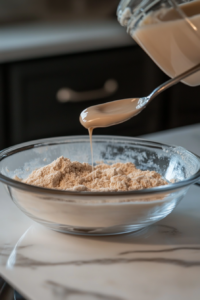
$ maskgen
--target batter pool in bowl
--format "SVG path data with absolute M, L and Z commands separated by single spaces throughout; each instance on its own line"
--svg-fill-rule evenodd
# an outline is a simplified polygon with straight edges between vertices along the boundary
M 94 162 L 99 161 L 111 164 L 115 162 L 132 162 L 141 170 L 152 170 L 160 173 L 170 184 L 149 189 L 119 192 L 68 191 L 44 188 L 27 184 L 13 179 L 16 176 L 25 179 L 34 170 L 50 163 L 61 156 L 67 157 L 72 161 L 91 163 L 89 136 L 72 136 L 67 137 L 38 140 L 14 146 L 2 151 L 0 155 L 0 180 L 5 186 L 15 204 L 28 216 L 49 228 L 62 232 L 85 235 L 105 235 L 120 234 L 135 231 L 150 225 L 162 219 L 172 212 L 175 207 L 184 196 L 191 185 L 199 180 L 200 174 L 200 159 L 195 155 L 181 147 L 171 146 L 134 138 L 111 136 L 93 136 L 93 144 Z

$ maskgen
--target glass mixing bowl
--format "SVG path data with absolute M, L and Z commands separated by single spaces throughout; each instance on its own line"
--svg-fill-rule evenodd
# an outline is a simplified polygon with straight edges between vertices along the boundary
M 108 235 L 125 233 L 135 231 L 154 223 L 166 217 L 176 206 L 186 193 L 190 185 L 198 181 L 200 174 L 200 159 L 195 155 L 181 147 L 171 146 L 134 138 L 111 136 L 93 136 L 94 161 L 102 161 L 106 163 L 121 162 L 132 162 L 139 168 L 143 170 L 154 170 L 158 172 L 168 181 L 169 185 L 148 189 L 124 192 L 86 192 L 68 191 L 44 188 L 26 184 L 13 179 L 15 175 L 21 178 L 25 178 L 35 169 L 48 164 L 62 155 L 73 161 L 86 162 L 91 163 L 90 145 L 88 136 L 73 136 L 66 137 L 46 139 L 29 142 L 14 146 L 0 152 L 0 180 L 5 186 L 15 204 L 27 215 L 36 221 L 54 230 L 62 232 L 85 235 Z

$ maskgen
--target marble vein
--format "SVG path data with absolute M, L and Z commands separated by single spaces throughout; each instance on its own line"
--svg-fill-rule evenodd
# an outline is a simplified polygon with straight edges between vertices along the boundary
M 5 245 L 1 247 L 0 248 L 0 266 L 2 266 L 6 264 L 7 263 L 7 259 L 12 255 L 13 251 L 13 246 L 9 245 Z M 21 245 L 23 246 L 18 246 L 18 249 L 21 250 L 25 249 L 30 247 L 32 245 Z
M 191 267 L 199 267 L 200 265 L 200 261 L 189 261 L 180 259 L 168 258 L 162 258 L 158 257 L 150 258 L 106 258 L 102 259 L 84 260 L 63 261 L 59 262 L 52 262 L 38 261 L 24 256 L 20 254 L 17 254 L 17 255 L 13 261 L 12 254 L 8 260 L 7 266 L 10 268 L 17 267 L 30 267 L 34 268 L 39 267 L 62 266 L 73 266 L 96 265 L 110 265 L 119 264 L 138 263 L 142 263 L 146 262 L 153 263 L 158 263 L 175 265 L 188 268 Z M 14 263 L 11 262 L 14 261 Z
M 104 295 L 106 294 L 96 292 L 80 290 L 81 289 L 76 289 L 62 285 L 53 281 L 49 280 L 50 281 L 46 281 L 46 286 L 50 287 L 52 291 L 53 294 L 56 298 L 59 297 L 59 299 L 69 299 L 70 296 L 74 297 L 78 296 L 83 297 L 93 297 L 93 299 L 100 300 L 123 300 L 125 299 L 117 296 Z
M 10 254 L 13 250 L 13 246 L 8 245 L 10 246 L 5 245 L 1 247 L 0 248 L 0 256 L 5 254 L 4 251 L 10 252 Z M 24 249 L 32 246 L 30 245 L 24 245 L 22 246 L 18 246 L 18 250 Z
M 119 253 L 119 255 L 125 255 L 135 253 L 160 253 L 171 252 L 183 250 L 198 250 L 196 251 L 200 250 L 200 247 L 176 247 L 172 248 L 163 249 L 153 250 L 135 250 L 127 251 Z
M 166 229 L 167 230 L 163 230 L 160 232 L 165 233 L 172 235 L 175 235 L 180 234 L 179 230 L 172 226 L 161 224 L 156 224 L 151 226 L 154 226 Z

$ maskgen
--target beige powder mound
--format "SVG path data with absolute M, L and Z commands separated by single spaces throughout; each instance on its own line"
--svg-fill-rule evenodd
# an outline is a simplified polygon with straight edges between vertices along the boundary
M 48 188 L 78 191 L 125 191 L 145 189 L 168 184 L 160 175 L 154 171 L 142 171 L 136 168 L 133 163 L 117 163 L 112 165 L 102 164 L 96 165 L 92 171 L 92 166 L 86 163 L 72 162 L 67 158 L 61 156 L 50 164 L 34 171 L 30 174 L 28 178 L 22 181 L 25 183 Z

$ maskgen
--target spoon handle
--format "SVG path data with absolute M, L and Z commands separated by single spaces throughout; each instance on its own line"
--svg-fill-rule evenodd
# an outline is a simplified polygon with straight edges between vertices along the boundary
M 176 84 L 180 81 L 196 72 L 200 70 L 200 64 L 199 64 L 195 66 L 181 74 L 176 77 L 169 80 L 162 84 L 158 87 L 148 96 L 149 100 L 150 101 L 158 95 L 167 89 Z

